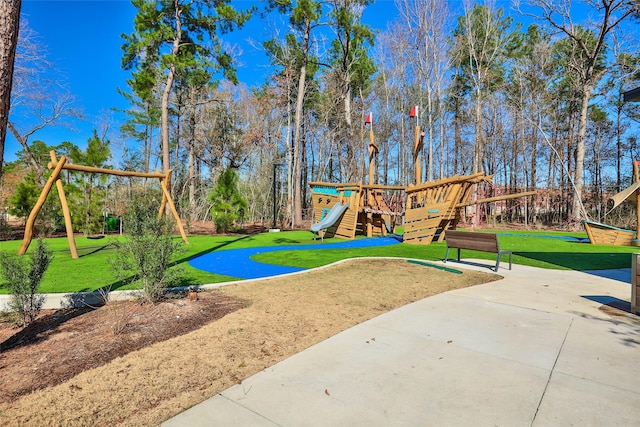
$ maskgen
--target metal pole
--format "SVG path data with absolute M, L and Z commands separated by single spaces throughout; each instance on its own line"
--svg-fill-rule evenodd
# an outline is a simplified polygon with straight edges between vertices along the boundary
M 274 162 L 273 167 L 273 229 L 275 230 L 277 227 L 277 196 L 276 192 L 277 192 L 276 172 L 278 164 Z

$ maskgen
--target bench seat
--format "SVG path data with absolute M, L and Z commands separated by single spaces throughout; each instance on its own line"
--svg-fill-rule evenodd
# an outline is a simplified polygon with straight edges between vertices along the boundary
M 497 257 L 494 271 L 498 271 L 502 255 L 509 254 L 509 271 L 512 267 L 512 252 L 507 250 L 501 250 L 499 247 L 498 239 L 496 234 L 473 232 L 467 232 L 451 230 L 446 230 L 445 235 L 447 249 L 444 262 L 448 262 L 449 251 L 452 247 L 458 249 L 457 260 L 460 261 L 460 253 L 461 249 L 473 250 L 478 251 L 496 253 Z

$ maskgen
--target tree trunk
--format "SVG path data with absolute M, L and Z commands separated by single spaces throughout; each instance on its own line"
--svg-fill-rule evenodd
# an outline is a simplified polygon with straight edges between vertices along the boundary
M 351 84 L 350 77 L 348 72 L 344 72 L 344 82 L 346 89 L 343 105 L 344 105 L 345 133 L 345 140 L 347 151 L 349 154 L 346 174 L 347 182 L 351 182 L 356 175 L 357 177 L 357 167 L 358 163 L 357 156 L 357 149 L 353 146 L 354 142 L 351 113 L 352 115 L 351 97 L 352 99 Z
M 537 190 L 537 166 L 538 144 L 537 145 L 538 137 L 538 128 L 535 126 L 532 127 L 531 144 L 531 176 L 530 187 L 525 190 Z M 531 219 L 534 224 L 537 222 L 537 196 L 533 196 L 531 199 Z M 538 118 L 538 123 L 540 122 L 539 118 L 539 114 L 537 110 L 537 106 L 534 104 L 534 117 Z
M 311 24 L 308 20 L 305 23 L 305 29 L 303 39 L 303 47 L 297 95 L 294 129 L 293 160 L 293 207 L 292 228 L 302 223 L 302 191 L 301 187 L 302 183 L 302 175 L 301 162 L 302 158 L 301 151 L 301 125 L 303 112 L 308 54 L 310 40 Z
M 174 79 L 175 69 L 175 65 L 172 64 L 169 68 L 169 72 L 162 95 L 161 108 L 161 131 L 162 153 L 163 172 L 167 173 L 170 168 L 169 136 L 169 100 L 171 89 Z
M 473 160 L 472 173 L 476 173 L 479 172 L 482 166 L 483 141 L 482 128 L 482 93 L 479 86 L 476 91 L 475 122 L 475 139 Z
M 166 82 L 163 91 L 161 101 L 161 130 L 162 150 L 163 170 L 166 174 L 170 168 L 169 139 L 169 100 L 174 80 L 175 79 L 176 65 L 172 62 L 169 68 Z M 181 12 L 178 1 L 174 1 L 175 8 L 176 28 L 176 34 L 173 41 L 172 54 L 175 57 L 178 53 L 182 34 L 180 16 Z
M 454 142 L 453 173 L 456 174 L 460 173 L 459 162 L 461 150 L 462 142 L 462 129 L 461 131 L 462 123 L 461 125 L 462 119 L 461 114 L 460 101 L 459 97 L 455 96 L 454 99 L 455 106 L 454 121 Z
M 196 92 L 195 88 L 191 88 L 190 93 L 189 117 L 190 127 L 189 125 L 188 146 L 188 192 L 189 206 L 194 207 L 196 203 L 196 179 L 195 156 L 194 152 L 196 143 L 196 128 L 197 124 L 196 115 Z M 190 212 L 190 220 L 196 220 L 195 210 L 191 209 Z
M 42 188 L 45 184 L 46 180 L 44 178 L 44 170 L 42 166 L 35 159 L 28 144 L 27 137 L 21 135 L 11 122 L 8 122 L 7 125 L 11 132 L 21 145 L 25 153 L 25 158 L 32 168 L 36 175 L 36 180 Z
M 582 200 L 583 172 L 585 153 L 585 139 L 588 115 L 588 108 L 591 95 L 591 87 L 588 85 L 584 85 L 583 92 L 576 145 L 576 155 L 574 181 L 575 189 L 575 196 L 573 200 L 571 219 L 578 221 L 585 219 L 586 214 L 583 210 Z
M 145 125 L 144 157 L 143 162 L 144 160 L 144 172 L 148 173 L 150 171 L 151 163 L 151 154 L 153 142 L 153 127 L 148 119 Z M 151 117 L 152 111 L 151 104 L 147 104 L 147 117 Z
M 9 115 L 11 99 L 11 93 L 16 49 L 18 41 L 21 5 L 21 0 L 2 0 L 0 3 L 0 178 L 2 175 L 2 170 L 7 126 Z
M 616 161 L 616 191 L 619 192 L 622 190 L 622 182 L 621 163 L 621 159 L 623 154 L 622 133 L 622 103 L 618 102 L 616 112 L 616 154 L 617 152 Z
M 439 120 L 439 145 L 440 155 L 439 170 L 439 174 L 438 178 L 443 180 L 445 171 L 445 131 L 445 115 L 443 111 L 442 103 L 440 102 L 439 106 L 439 110 L 440 115 Z M 443 96 L 441 84 L 441 80 L 439 78 L 437 86 L 437 94 L 436 96 L 438 100 L 442 100 Z

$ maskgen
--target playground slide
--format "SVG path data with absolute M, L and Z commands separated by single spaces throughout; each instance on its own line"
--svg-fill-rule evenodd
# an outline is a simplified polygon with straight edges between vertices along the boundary
M 342 204 L 338 202 L 332 208 L 328 214 L 320 221 L 318 223 L 312 224 L 311 228 L 311 232 L 316 233 L 327 229 L 335 224 L 339 221 L 343 214 L 349 206 L 349 203 Z
M 385 226 L 388 234 L 393 234 L 393 227 L 390 221 L 386 220 L 385 221 Z

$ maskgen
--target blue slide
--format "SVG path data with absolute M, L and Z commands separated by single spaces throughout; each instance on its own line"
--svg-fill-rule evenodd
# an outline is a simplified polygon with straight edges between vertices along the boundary
M 312 224 L 310 231 L 317 235 L 321 231 L 329 228 L 339 221 L 343 214 L 349 206 L 349 202 L 342 205 L 340 202 L 336 203 L 325 217 L 317 223 Z

